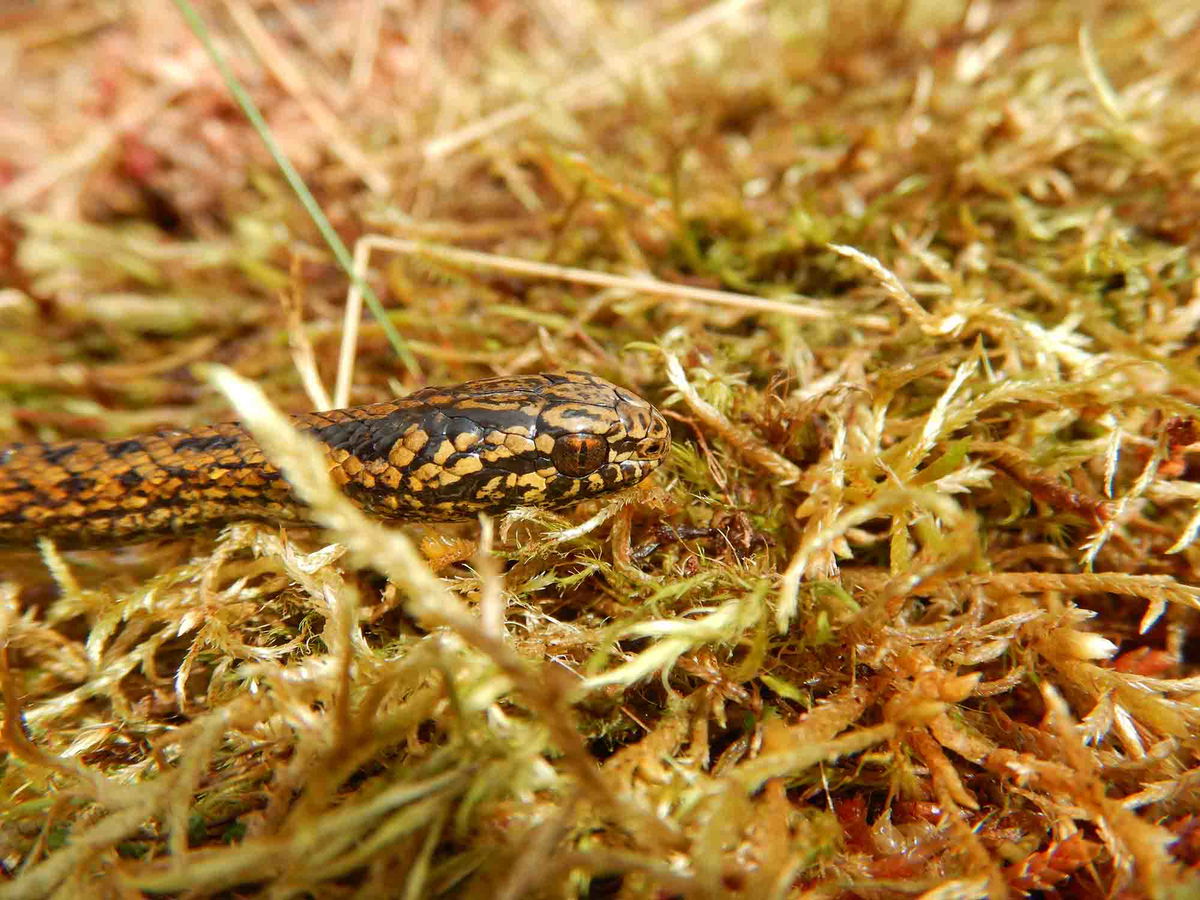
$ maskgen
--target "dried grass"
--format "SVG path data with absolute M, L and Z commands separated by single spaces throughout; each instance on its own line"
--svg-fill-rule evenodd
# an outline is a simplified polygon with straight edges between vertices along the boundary
M 11 439 L 106 435 L 243 416 L 314 506 L 322 530 L 233 526 L 220 536 L 87 553 L 5 553 L 0 574 L 4 763 L 0 770 L 0 896 L 387 897 L 1200 897 L 1200 371 L 1197 360 L 1200 181 L 1200 13 L 1189 2 L 1077 3 L 509 3 L 247 0 L 199 4 L 221 47 L 420 363 L 420 375 L 400 368 L 378 322 L 359 321 L 356 295 L 172 5 L 56 1 L 0 11 L 0 424 Z M 653 484 L 612 504 L 443 529 L 386 528 L 350 507 L 273 409 L 379 400 L 428 382 L 564 367 L 590 369 L 648 395 L 672 417 L 677 447 Z

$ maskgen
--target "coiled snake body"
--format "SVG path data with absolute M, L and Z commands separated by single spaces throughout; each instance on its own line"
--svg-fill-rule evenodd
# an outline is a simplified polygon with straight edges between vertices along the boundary
M 658 466 L 670 447 L 669 431 L 663 417 L 646 401 L 591 374 L 571 372 L 483 379 L 455 386 L 426 388 L 397 401 L 293 417 L 295 427 L 312 435 L 325 447 L 334 481 L 362 508 L 382 518 L 446 521 L 528 505 L 554 508 L 636 484 Z M 247 431 L 234 423 L 186 430 L 166 431 L 119 441 L 85 440 L 45 444 L 19 444 L 0 449 L 0 546 L 28 546 L 44 535 L 66 548 L 90 547 L 217 528 L 231 521 L 250 519 L 289 523 L 305 522 L 305 509 Z

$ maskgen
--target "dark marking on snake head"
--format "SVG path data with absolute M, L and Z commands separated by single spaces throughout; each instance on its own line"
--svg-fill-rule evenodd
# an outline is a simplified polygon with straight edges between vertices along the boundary
M 522 406 L 510 406 L 492 405 L 480 403 L 476 405 L 466 404 L 460 415 L 465 415 L 476 423 L 482 431 L 494 430 L 507 433 L 519 433 L 529 437 L 533 436 L 538 424 L 537 420 Z
M 186 437 L 174 443 L 171 448 L 176 452 L 189 451 L 201 453 L 214 453 L 219 451 L 236 449 L 240 442 L 239 436 L 235 435 L 219 434 L 215 435 L 193 436 Z
M 94 487 L 96 483 L 95 479 L 77 475 L 73 476 L 58 483 L 58 488 L 69 495 L 76 495 L 90 490 Z
M 343 450 L 365 463 L 379 459 L 386 459 L 392 446 L 400 435 L 400 430 L 384 422 L 367 420 L 350 420 L 314 428 L 311 432 L 318 440 L 335 450 Z
M 143 450 L 144 446 L 141 440 L 137 438 L 120 441 L 112 442 L 105 445 L 105 448 L 110 458 L 117 459 L 125 455 Z
M 465 434 L 478 438 L 482 436 L 483 430 L 479 423 L 469 418 L 461 416 L 456 416 L 448 419 L 444 434 L 445 438 L 453 442 Z
M 78 445 L 73 443 L 67 444 L 53 444 L 44 446 L 42 452 L 43 461 L 52 465 L 58 465 L 78 450 Z
M 133 488 L 141 484 L 144 479 L 142 475 L 137 471 L 133 469 L 129 469 L 120 473 L 117 477 L 118 482 L 123 486 L 127 488 Z

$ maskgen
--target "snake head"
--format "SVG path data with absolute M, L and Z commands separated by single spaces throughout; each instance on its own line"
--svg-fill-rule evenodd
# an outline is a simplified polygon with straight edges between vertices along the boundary
M 543 466 L 538 470 L 545 474 L 545 500 L 535 499 L 534 505 L 561 506 L 582 498 L 615 491 L 637 484 L 658 467 L 669 452 L 671 442 L 669 428 L 663 416 L 646 400 L 597 376 L 581 372 L 569 372 L 562 375 L 537 376 L 552 381 L 539 392 L 544 405 L 538 417 L 538 434 L 534 442 L 542 452 L 547 450 L 553 470 Z
M 649 402 L 592 374 L 570 372 L 488 378 L 448 387 L 429 387 L 394 402 L 322 414 L 313 432 L 330 450 L 334 477 L 352 499 L 378 515 L 391 518 L 443 520 L 471 518 L 482 512 L 498 515 L 518 506 L 562 508 L 582 499 L 634 486 L 657 468 L 670 450 L 670 433 L 665 419 Z

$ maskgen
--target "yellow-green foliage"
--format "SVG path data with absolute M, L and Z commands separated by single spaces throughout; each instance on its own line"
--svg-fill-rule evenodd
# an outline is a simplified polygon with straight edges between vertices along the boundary
M 422 370 L 402 367 L 378 322 L 365 318 L 343 364 L 352 403 L 499 372 L 586 368 L 647 395 L 670 416 L 676 442 L 668 463 L 647 486 L 610 504 L 446 528 L 386 528 L 351 507 L 273 412 L 334 400 L 348 281 L 173 5 L 63 1 L 0 14 L 0 429 L 11 440 L 106 435 L 241 416 L 311 504 L 321 529 L 234 525 L 221 535 L 87 553 L 6 553 L 0 561 L 4 763 L 0 770 L 0 897 L 252 897 L 1016 897 L 1059 889 L 1064 896 L 1183 897 L 1200 893 L 1200 369 L 1199 365 L 1200 16 L 1193 2 L 661 2 L 196 4 L 234 70 L 343 241 L 370 250 L 367 277 Z

